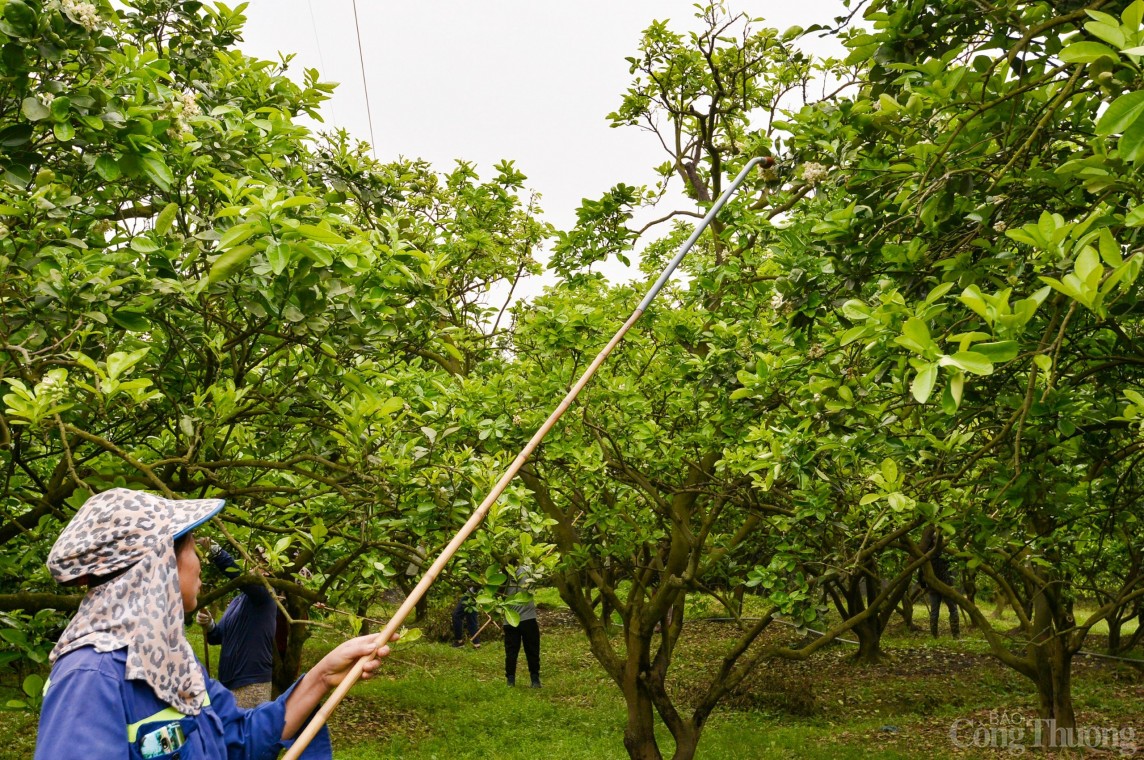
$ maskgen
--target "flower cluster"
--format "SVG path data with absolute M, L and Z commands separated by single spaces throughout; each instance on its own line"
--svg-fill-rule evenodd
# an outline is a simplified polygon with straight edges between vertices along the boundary
M 994 232 L 1003 233 L 1007 230 L 1007 225 L 1005 221 L 998 221 L 994 223 L 993 228 Z
M 94 31 L 103 25 L 103 21 L 99 15 L 96 6 L 90 3 L 79 0 L 54 0 L 46 6 L 51 9 L 59 10 L 73 22 L 90 32 Z
M 785 299 L 781 292 L 776 292 L 771 295 L 770 304 L 771 308 L 775 311 L 780 311 L 783 307 Z
M 65 370 L 52 370 L 36 385 L 35 393 L 38 398 L 42 398 L 53 403 L 60 401 L 67 393 L 66 379 L 67 375 Z
M 821 164 L 814 162 L 808 162 L 803 165 L 802 174 L 803 180 L 810 185 L 815 185 L 829 177 L 829 171 L 827 167 Z
M 825 347 L 820 343 L 816 343 L 811 346 L 807 352 L 808 358 L 815 360 L 825 356 Z
M 176 138 L 186 135 L 190 135 L 193 131 L 187 119 L 202 115 L 202 110 L 197 102 L 195 93 L 186 90 L 176 96 L 174 103 L 175 108 L 172 127 L 167 131 L 170 136 Z

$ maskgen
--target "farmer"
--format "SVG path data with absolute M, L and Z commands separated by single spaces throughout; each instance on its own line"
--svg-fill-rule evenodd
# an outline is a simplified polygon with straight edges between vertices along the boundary
M 452 624 L 454 635 L 453 647 L 464 647 L 465 641 L 463 634 L 463 628 L 467 629 L 468 637 L 474 648 L 480 648 L 480 644 L 477 638 L 478 630 L 478 617 L 475 604 L 476 588 L 469 586 L 461 596 L 455 606 L 452 613 Z
M 374 654 L 362 677 L 370 677 L 390 650 L 371 635 L 352 639 L 335 648 L 278 699 L 251 710 L 238 708 L 230 692 L 206 675 L 183 634 L 183 615 L 195 610 L 200 584 L 200 563 L 191 531 L 223 508 L 221 499 L 173 500 L 118 487 L 90 497 L 55 542 L 47 562 L 54 579 L 66 585 L 88 585 L 89 591 L 49 657 L 54 665 L 44 693 L 35 758 L 45 760 L 74 757 L 109 758 L 162 757 L 162 737 L 181 760 L 273 757 L 299 732 L 324 695 L 342 680 L 358 659 Z M 303 755 L 308 758 L 332 758 L 328 734 L 323 730 Z
M 938 639 L 939 624 L 943 600 L 947 607 L 951 633 L 954 639 L 959 638 L 959 621 L 957 603 L 951 598 L 946 597 L 938 590 L 930 587 L 926 584 L 923 571 L 919 570 L 919 584 L 928 591 L 931 636 Z M 924 552 L 934 551 L 928 560 L 936 579 L 945 585 L 954 586 L 949 560 L 943 555 L 944 543 L 940 535 L 936 535 L 933 526 L 927 526 L 923 532 L 921 548 Z
M 540 636 L 535 599 L 530 599 L 527 603 L 513 607 L 520 617 L 517 626 L 506 622 L 504 628 L 505 666 L 506 681 L 508 686 L 515 686 L 517 662 L 522 643 L 525 652 L 532 688 L 541 688 L 540 673 Z M 522 564 L 515 572 L 515 584 L 508 587 L 505 592 L 510 597 L 526 590 L 531 587 L 533 580 L 531 568 Z
M 221 645 L 217 679 L 234 694 L 236 704 L 242 708 L 251 708 L 270 700 L 278 609 L 273 595 L 263 583 L 256 582 L 239 586 L 240 593 L 229 604 L 217 625 L 208 609 L 200 609 L 195 620 L 206 629 L 206 644 Z M 206 538 L 199 538 L 198 543 L 207 550 L 207 556 L 215 567 L 230 580 L 242 576 L 242 571 L 230 554 L 215 542 Z M 264 573 L 259 567 L 255 572 Z

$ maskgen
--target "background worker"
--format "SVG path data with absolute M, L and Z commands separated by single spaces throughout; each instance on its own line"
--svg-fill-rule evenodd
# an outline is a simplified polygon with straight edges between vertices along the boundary
M 474 648 L 479 648 L 480 644 L 477 638 L 478 628 L 478 618 L 475 599 L 477 588 L 469 586 L 461 596 L 454 608 L 452 614 L 452 624 L 454 636 L 453 647 L 464 647 L 465 641 L 462 630 L 467 629 L 468 637 Z
M 535 599 L 530 599 L 526 603 L 512 607 L 519 615 L 518 625 L 511 625 L 506 618 L 504 629 L 505 661 L 505 672 L 507 685 L 511 687 L 515 685 L 518 656 L 522 645 L 525 651 L 532 688 L 541 688 L 540 673 L 540 636 Z M 510 597 L 528 590 L 534 584 L 531 569 L 527 566 L 521 565 L 515 572 L 516 583 L 508 587 L 505 592 Z
M 238 707 L 251 708 L 271 699 L 275 638 L 278 621 L 278 612 L 274 597 L 264 583 L 256 582 L 239 586 L 240 593 L 231 601 L 217 625 L 208 609 L 200 609 L 195 620 L 206 629 L 206 645 L 221 645 L 217 679 L 233 693 Z M 207 538 L 199 538 L 198 542 L 206 551 L 211 563 L 228 579 L 240 578 L 242 571 L 230 554 L 215 542 Z M 259 567 L 252 572 L 262 572 Z

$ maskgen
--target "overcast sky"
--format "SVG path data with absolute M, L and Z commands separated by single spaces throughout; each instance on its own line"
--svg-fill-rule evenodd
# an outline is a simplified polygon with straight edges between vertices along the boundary
M 695 25 L 693 0 L 417 0 L 358 0 L 357 7 L 377 158 L 420 157 L 447 171 L 457 158 L 475 162 L 482 177 L 492 176 L 491 165 L 508 157 L 528 177 L 527 186 L 541 194 L 546 219 L 562 229 L 571 226 L 582 197 L 597 197 L 620 181 L 638 185 L 656 181 L 652 169 L 666 158 L 654 137 L 635 128 L 610 129 L 605 115 L 617 108 L 631 78 L 625 57 L 636 53 L 642 30 L 654 19 L 671 19 L 677 29 Z M 295 77 L 303 67 L 319 68 L 323 80 L 341 83 L 333 99 L 322 108 L 327 124 L 348 129 L 355 136 L 369 141 L 370 131 L 351 0 L 250 0 L 243 50 L 263 58 L 277 58 L 278 52 L 295 53 Z M 827 24 L 844 11 L 841 0 L 746 0 L 730 4 L 733 10 L 746 12 L 781 30 L 796 25 Z M 841 49 L 831 40 L 812 39 L 802 44 L 809 51 L 832 55 Z

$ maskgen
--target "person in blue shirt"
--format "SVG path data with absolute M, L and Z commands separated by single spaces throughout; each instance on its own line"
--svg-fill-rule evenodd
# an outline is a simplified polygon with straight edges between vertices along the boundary
M 223 508 L 222 499 L 175 500 L 118 487 L 89 498 L 57 539 L 46 563 L 56 581 L 90 587 L 76 614 L 50 654 L 53 667 L 45 689 L 35 752 L 35 760 L 59 760 L 66 758 L 197 760 L 272 760 L 297 735 L 326 693 L 340 682 L 359 659 L 371 656 L 362 677 L 371 677 L 390 650 L 375 636 L 358 637 L 340 644 L 277 699 L 250 710 L 239 709 L 229 691 L 205 673 L 184 635 L 183 616 L 197 607 L 201 567 L 191 531 Z M 325 728 L 301 755 L 306 758 L 333 758 Z
M 274 597 L 264 583 L 251 583 L 239 586 L 240 592 L 231 602 L 217 625 L 208 610 L 202 609 L 196 614 L 196 621 L 205 627 L 207 645 L 222 645 L 218 668 L 218 680 L 234 694 L 236 703 L 242 708 L 250 708 L 270 700 L 273 671 L 273 650 L 278 619 L 278 611 Z M 225 577 L 232 579 L 242 576 L 241 569 L 228 552 L 209 539 L 198 539 L 199 545 L 207 548 L 210 561 Z

